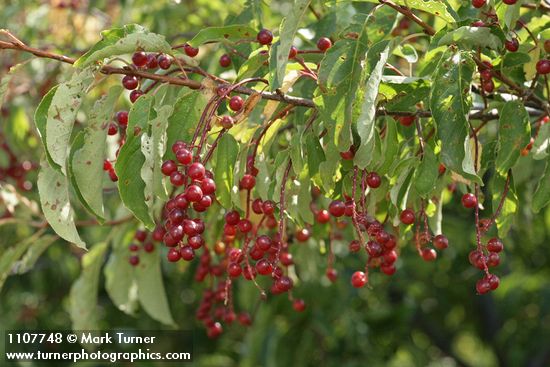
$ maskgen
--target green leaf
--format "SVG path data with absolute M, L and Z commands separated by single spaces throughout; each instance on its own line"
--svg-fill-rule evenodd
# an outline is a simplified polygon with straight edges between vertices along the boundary
M 306 149 L 307 153 L 307 159 L 309 171 L 309 176 L 312 177 L 316 175 L 319 171 L 319 165 L 326 160 L 324 152 L 318 138 L 312 133 L 308 133 L 305 138 Z
M 435 187 L 437 179 L 439 174 L 438 169 L 439 163 L 433 149 L 429 144 L 425 144 L 423 157 L 421 162 L 415 174 L 415 180 L 414 178 L 415 187 L 419 195 L 425 198 L 428 198 L 428 196 Z
M 456 17 L 452 14 L 455 14 L 452 8 L 446 5 L 447 2 L 442 0 L 394 0 L 393 2 L 398 5 L 404 6 L 412 9 L 416 9 L 421 10 L 434 15 L 446 21 L 446 22 L 453 23 L 457 21 Z M 379 0 L 362 0 L 368 2 L 379 4 Z
M 101 32 L 101 40 L 95 44 L 92 48 L 77 60 L 74 64 L 75 67 L 83 68 L 93 64 L 106 58 L 124 54 L 132 53 L 139 49 L 148 52 L 154 52 L 171 53 L 171 46 L 166 41 L 164 36 L 150 32 L 145 28 L 136 24 L 130 24 L 119 28 L 115 28 Z
M 507 5 L 501 4 L 501 6 L 497 7 L 497 11 L 498 19 L 500 20 L 501 24 L 504 23 L 508 30 L 513 30 L 516 28 L 516 24 L 520 17 L 520 11 L 522 4 L 526 1 L 522 0 L 518 0 L 515 4 L 511 5 Z
M 373 46 L 368 52 L 367 57 L 367 67 L 365 68 L 366 78 L 366 83 L 363 89 L 365 91 L 361 105 L 361 112 L 357 121 L 357 131 L 361 139 L 361 144 L 355 155 L 354 163 L 364 170 L 371 162 L 376 142 L 375 136 L 376 106 L 376 101 L 384 67 L 394 42 L 382 41 Z
M 406 59 L 408 63 L 414 63 L 418 62 L 418 55 L 416 50 L 412 45 L 408 44 L 403 44 L 405 45 L 401 45 L 394 51 L 394 55 L 395 54 Z
M 289 52 L 302 19 L 307 11 L 311 0 L 294 0 L 294 4 L 288 8 L 289 12 L 282 21 L 279 30 L 279 40 L 271 47 L 270 58 L 270 70 L 269 77 L 271 89 L 273 91 L 281 87 L 285 76 Z
M 122 90 L 121 86 L 115 86 L 110 89 L 107 95 L 96 101 L 93 108 L 86 128 L 76 136 L 71 147 L 68 164 L 69 177 L 78 196 L 84 206 L 102 223 L 104 219 L 103 196 L 103 180 L 104 176 L 103 167 L 103 162 L 105 155 L 107 131 L 106 121 L 108 121 L 112 118 L 114 106 Z
M 118 186 L 121 199 L 123 203 L 148 229 L 152 230 L 155 225 L 149 211 L 149 206 L 152 202 L 154 198 L 150 195 L 145 195 L 146 185 L 141 174 L 146 158 L 142 152 L 142 141 L 149 124 L 149 120 L 152 109 L 153 97 L 145 95 L 138 99 L 129 112 L 129 116 L 127 140 L 120 150 L 115 167 L 118 178 Z M 136 136 L 136 131 L 140 131 Z
M 82 270 L 80 276 L 72 285 L 69 298 L 70 300 L 70 313 L 73 330 L 99 330 L 97 301 L 100 271 L 103 264 L 105 254 L 108 247 L 107 243 L 99 243 L 92 247 L 91 250 L 82 257 Z
M 9 84 L 11 81 L 13 77 L 15 72 L 27 62 L 22 62 L 24 63 L 17 64 L 13 66 L 11 66 L 6 74 L 0 78 L 0 107 L 2 107 L 6 92 L 7 92 Z
M 454 43 L 459 44 L 469 49 L 472 49 L 478 47 L 487 47 L 494 50 L 497 50 L 502 47 L 502 41 L 496 35 L 492 34 L 490 27 L 476 27 L 464 26 L 447 33 L 439 40 L 439 45 L 448 45 Z
M 467 118 L 471 105 L 470 86 L 475 68 L 475 64 L 469 53 L 460 51 L 456 52 L 450 47 L 442 57 L 433 78 L 433 83 L 430 98 L 430 108 L 437 127 L 438 136 L 441 141 L 441 150 L 440 159 L 445 166 L 468 179 L 473 180 L 481 184 L 481 180 L 475 173 L 473 160 L 471 156 L 469 140 L 469 127 Z
M 268 61 L 269 56 L 264 53 L 260 53 L 261 49 L 257 50 L 259 51 L 254 51 L 244 63 L 240 67 L 238 71 L 237 78 L 238 81 L 248 78 L 253 77 L 257 71 L 263 67 L 265 62 Z
M 36 125 L 46 151 L 47 157 L 52 167 L 65 174 L 65 166 L 70 138 L 76 116 L 84 95 L 94 79 L 92 70 L 90 68 L 75 72 L 70 80 L 55 87 L 46 94 L 36 111 L 35 118 Z
M 311 198 L 311 180 L 309 176 L 305 170 L 299 175 L 300 181 L 300 186 L 298 194 L 298 211 L 303 221 L 310 224 L 314 224 L 314 217 L 312 212 L 310 208 Z
M 531 151 L 534 160 L 540 160 L 545 158 L 549 155 L 550 141 L 550 124 L 547 123 L 540 126 L 538 134 L 535 139 L 533 147 Z
M 539 181 L 533 197 L 532 208 L 535 213 L 538 213 L 539 211 L 550 203 L 550 160 L 547 159 L 545 170 L 542 176 Z
M 128 260 L 128 245 L 133 239 L 135 231 L 134 225 L 130 224 L 129 225 L 119 226 L 113 229 L 114 233 L 111 243 L 112 251 L 104 268 L 105 282 L 105 288 L 109 296 L 118 309 L 130 315 L 134 314 L 137 308 L 137 286 L 134 279 L 134 271 L 133 267 Z M 158 248 L 154 251 L 160 251 Z
M 234 186 L 234 171 L 235 165 L 239 151 L 239 145 L 232 135 L 226 133 L 220 138 L 217 149 L 216 158 L 216 162 L 214 178 L 216 183 L 216 196 L 222 206 L 228 209 L 232 207 L 231 193 Z
M 505 238 L 512 224 L 515 215 L 518 212 L 519 204 L 515 189 L 513 178 L 511 176 L 508 193 L 505 199 L 500 213 L 496 220 L 499 237 Z M 497 173 L 493 176 L 491 184 L 493 214 L 495 213 L 498 207 L 504 190 L 506 179 L 506 175 L 501 175 Z
M 161 266 L 161 251 L 155 251 L 155 252 L 141 256 L 139 265 L 135 269 L 135 277 L 137 285 L 138 295 L 140 303 L 146 312 L 154 319 L 167 325 L 174 325 L 174 321 L 172 317 L 167 298 L 162 277 Z
M 502 63 L 502 68 L 510 68 L 523 65 L 530 62 L 531 58 L 528 54 L 520 52 L 516 52 L 512 53 L 508 52 L 504 55 Z
M 188 43 L 192 46 L 195 47 L 208 42 L 221 42 L 225 41 L 230 42 L 239 41 L 245 39 L 255 39 L 257 32 L 255 29 L 243 24 L 238 24 L 234 25 L 230 25 L 219 27 L 210 27 L 201 29 Z
M 178 99 L 174 106 L 174 110 L 168 119 L 167 136 L 167 147 L 171 147 L 176 140 L 191 141 L 195 128 L 206 105 L 206 100 L 203 94 L 199 91 L 189 91 Z M 171 152 L 171 149 L 167 149 L 167 152 Z
M 85 249 L 86 245 L 81 239 L 76 228 L 74 220 L 74 213 L 69 198 L 68 183 L 67 178 L 58 171 L 49 166 L 47 162 L 43 161 L 41 167 L 37 183 L 42 211 L 49 224 L 58 235 L 69 242 L 73 243 L 77 246 Z
M 20 242 L 9 248 L 3 250 L 0 256 L 0 291 L 4 283 L 7 278 L 11 273 L 16 263 L 23 255 L 40 237 L 43 233 L 43 231 L 38 231 L 33 235 Z
M 520 151 L 529 143 L 531 137 L 530 132 L 530 125 L 528 112 L 520 101 L 510 101 L 504 104 L 500 112 L 498 141 L 496 163 L 496 169 L 501 175 L 505 175 L 508 170 L 514 166 L 520 155 Z
M 44 235 L 33 242 L 26 252 L 17 265 L 17 273 L 20 274 L 26 273 L 32 269 L 39 258 L 48 248 L 51 245 L 60 238 L 55 235 Z
M 398 157 L 399 149 L 399 144 L 397 130 L 397 122 L 393 118 L 387 117 L 385 119 L 386 128 L 386 132 L 384 137 L 383 146 L 383 152 L 382 157 L 384 157 L 383 161 L 377 169 L 377 172 L 381 175 L 385 175 L 389 170 L 392 165 Z

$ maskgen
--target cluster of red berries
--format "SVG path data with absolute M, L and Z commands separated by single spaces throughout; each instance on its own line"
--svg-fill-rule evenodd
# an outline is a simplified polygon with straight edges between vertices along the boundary
M 172 63 L 172 59 L 168 56 L 164 54 L 147 54 L 142 51 L 137 51 L 132 56 L 132 61 L 134 66 L 139 69 L 155 70 L 159 68 L 165 70 L 169 69 Z M 122 84 L 125 89 L 131 90 L 129 98 L 133 104 L 138 98 L 144 94 L 143 90 L 140 89 L 140 79 L 134 75 L 125 75 L 122 80 Z
M 117 158 L 120 151 L 120 149 L 125 142 L 126 138 L 126 131 L 128 123 L 128 111 L 118 111 L 115 116 L 115 119 L 117 123 L 113 122 L 109 123 L 107 132 L 109 136 L 113 136 L 119 134 L 118 145 L 119 147 L 116 152 L 115 155 Z M 119 181 L 115 171 L 113 166 L 113 162 L 108 159 L 104 159 L 103 170 L 109 174 L 110 180 L 114 182 Z
M 21 161 L 11 149 L 5 140 L 4 135 L 0 133 L 0 142 L 1 140 L 0 148 L 7 157 L 7 166 L 0 166 L 0 182 L 6 182 L 10 179 L 14 180 L 17 187 L 18 188 L 23 191 L 30 191 L 33 187 L 31 181 L 27 180 L 27 174 L 38 167 L 36 163 L 26 160 Z
M 500 281 L 496 275 L 489 273 L 488 268 L 498 266 L 500 263 L 500 258 L 499 254 L 503 249 L 503 244 L 499 238 L 490 238 L 485 247 L 487 254 L 484 254 L 484 248 L 473 250 L 469 253 L 469 260 L 471 265 L 485 272 L 485 276 L 477 281 L 476 285 L 476 289 L 479 294 L 484 294 L 498 288 Z
M 155 251 L 155 246 L 152 240 L 155 240 L 154 235 L 152 238 L 148 232 L 144 230 L 137 230 L 135 233 L 134 238 L 137 242 L 132 243 L 127 247 L 130 253 L 129 262 L 132 266 L 136 266 L 139 264 L 140 260 L 138 252 L 142 249 L 146 253 L 151 253 Z

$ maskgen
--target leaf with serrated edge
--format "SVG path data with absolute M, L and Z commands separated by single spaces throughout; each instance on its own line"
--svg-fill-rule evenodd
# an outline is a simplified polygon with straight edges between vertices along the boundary
M 59 236 L 81 248 L 85 249 L 86 245 L 81 239 L 76 228 L 74 220 L 74 213 L 69 198 L 68 184 L 67 177 L 63 175 L 58 171 L 50 167 L 47 162 L 43 161 L 41 165 L 41 169 L 38 178 L 37 185 L 43 214 L 50 225 Z
M 209 42 L 223 42 L 240 41 L 244 39 L 255 39 L 257 32 L 256 30 L 246 25 L 240 24 L 232 25 L 217 27 L 210 27 L 201 29 L 188 43 L 190 46 L 197 47 L 202 44 Z

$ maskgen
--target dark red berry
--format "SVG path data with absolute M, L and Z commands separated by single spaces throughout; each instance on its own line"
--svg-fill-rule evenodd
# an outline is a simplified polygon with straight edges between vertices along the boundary
M 133 266 L 137 266 L 139 263 L 139 256 L 135 255 L 129 257 L 129 263 Z
M 466 208 L 473 208 L 477 206 L 478 204 L 477 199 L 475 195 L 471 193 L 467 193 L 462 196 L 462 205 Z
M 335 282 L 337 280 L 338 274 L 337 270 L 333 268 L 328 268 L 326 271 L 326 276 L 331 282 Z
M 344 152 L 340 152 L 340 155 L 342 159 L 347 160 L 353 160 L 355 152 L 354 154 L 354 152 L 351 148 L 350 150 Z
M 139 250 L 139 246 L 136 244 L 130 244 L 129 247 L 129 251 L 134 252 L 138 251 Z
M 266 45 L 271 44 L 272 40 L 273 40 L 273 36 L 272 32 L 266 29 L 262 29 L 257 35 L 257 41 L 262 45 Z
M 361 249 L 361 245 L 360 241 L 356 240 L 352 240 L 349 244 L 348 247 L 349 251 L 355 253 L 360 251 Z
M 310 231 L 306 228 L 299 229 L 301 230 L 296 231 L 295 235 L 296 239 L 300 242 L 305 242 L 309 239 L 311 235 Z
M 139 52 L 135 52 L 132 57 L 132 62 L 138 67 L 144 67 L 147 63 L 148 59 L 146 54 L 142 51 L 137 51 Z
M 185 148 L 180 148 L 176 153 L 176 158 L 181 164 L 186 165 L 190 164 L 192 161 L 193 157 L 192 152 Z
M 115 123 L 110 123 L 108 127 L 108 135 L 112 136 L 117 134 L 118 132 L 118 128 Z
M 182 173 L 178 171 L 175 171 L 170 174 L 170 182 L 175 186 L 182 186 L 185 182 L 185 178 Z
M 108 171 L 112 169 L 113 169 L 112 163 L 107 159 L 104 160 L 103 169 L 104 171 Z
M 242 269 L 240 265 L 236 263 L 230 263 L 227 270 L 230 277 L 234 277 L 232 278 L 238 277 L 241 275 L 242 271 Z
M 155 246 L 152 242 L 148 242 L 143 245 L 144 252 L 150 253 L 154 251 L 155 250 Z
M 144 242 L 147 238 L 147 232 L 143 230 L 137 230 L 134 236 L 134 238 L 140 242 Z
M 486 4 L 486 0 L 472 0 L 472 3 L 473 7 L 477 8 L 481 8 L 482 7 Z
M 542 75 L 546 75 L 546 74 L 550 73 L 550 60 L 544 59 L 537 61 L 536 68 L 537 72 Z
M 508 5 L 512 5 L 516 4 L 517 0 L 503 0 L 503 4 L 504 3 Z
M 492 73 L 490 69 L 487 69 L 480 71 L 480 77 L 482 81 L 488 81 L 492 79 Z
M 113 170 L 115 169 L 110 169 L 108 172 L 109 176 L 111 180 L 111 181 L 116 182 L 118 181 L 118 177 L 115 171 Z
M 128 112 L 126 111 L 120 111 L 116 113 L 116 119 L 120 126 L 127 126 L 128 122 Z
M 295 299 L 293 302 L 293 306 L 294 310 L 298 312 L 302 312 L 305 310 L 306 306 L 306 304 L 304 300 L 300 299 Z
M 433 243 L 434 243 L 434 247 L 435 247 L 440 250 L 443 250 L 447 248 L 448 246 L 448 241 L 447 237 L 441 234 L 440 234 L 436 236 L 435 237 Z
M 229 225 L 236 225 L 238 224 L 240 220 L 240 216 L 238 212 L 236 211 L 230 211 L 225 214 L 225 222 Z
M 434 249 L 428 248 L 424 248 L 422 251 L 422 258 L 426 261 L 433 261 L 436 259 L 437 255 L 436 251 Z
M 316 219 L 318 223 L 322 223 L 323 224 L 329 222 L 330 218 L 330 215 L 328 211 L 323 209 L 318 212 L 316 216 Z
M 240 187 L 245 190 L 250 190 L 253 188 L 254 188 L 256 181 L 255 177 L 249 174 L 245 174 L 242 178 L 240 182 Z
M 495 86 L 493 81 L 491 80 L 487 80 L 482 83 L 482 87 L 485 92 L 488 93 L 492 93 L 494 90 Z
M 158 66 L 158 62 L 157 58 L 154 54 L 151 54 L 147 55 L 147 57 L 148 61 L 147 62 L 147 68 L 150 69 L 156 69 Z
M 415 214 L 413 210 L 409 209 L 404 209 L 400 214 L 400 219 L 403 224 L 409 225 L 414 223 L 415 219 Z
M 230 66 L 231 64 L 231 59 L 229 55 L 228 54 L 224 54 L 220 57 L 219 62 L 220 66 L 224 67 L 225 68 Z
M 201 189 L 204 195 L 210 195 L 215 193 L 216 189 L 216 185 L 214 180 L 210 178 L 205 177 L 201 182 Z
M 298 52 L 298 49 L 294 46 L 291 46 L 290 50 L 289 51 L 289 57 L 287 58 L 292 59 L 297 55 Z
M 252 229 L 252 223 L 247 219 L 241 219 L 237 225 L 238 228 L 241 232 L 246 233 L 251 231 Z
M 170 248 L 167 254 L 167 257 L 168 261 L 172 262 L 176 262 L 180 260 L 181 259 L 181 255 L 179 250 L 175 248 Z
M 225 129 L 229 129 L 234 126 L 233 125 L 234 121 L 232 117 L 231 116 L 223 115 L 220 121 L 221 126 Z
M 192 46 L 186 43 L 184 46 L 184 51 L 188 57 L 193 57 L 197 56 L 199 52 L 199 48 L 192 47 Z
M 491 290 L 493 290 L 497 289 L 500 283 L 499 277 L 493 274 L 490 274 L 487 278 L 487 280 L 490 286 Z
M 201 180 L 204 178 L 205 174 L 205 168 L 203 164 L 199 162 L 195 162 L 189 166 L 187 173 L 192 180 Z
M 177 164 L 172 160 L 168 160 L 164 162 L 163 163 L 161 167 L 161 171 L 164 175 L 169 176 L 174 172 L 177 170 Z
M 411 126 L 414 122 L 415 120 L 415 116 L 401 116 L 398 121 L 401 125 L 407 127 Z
M 344 215 L 345 214 L 346 206 L 342 201 L 336 200 L 331 202 L 329 206 L 329 210 L 330 214 L 336 217 L 340 217 Z
M 368 282 L 368 278 L 366 274 L 361 271 L 357 271 L 352 275 L 351 279 L 351 283 L 353 287 L 358 288 L 364 287 L 367 283 Z
M 144 92 L 138 89 L 131 91 L 130 96 L 130 101 L 133 103 L 140 97 L 145 94 L 144 93 Z
M 260 250 L 261 249 L 262 251 L 266 251 L 270 249 L 272 245 L 272 241 L 269 237 L 265 235 L 260 235 L 262 236 L 258 236 L 256 240 L 256 244 Z
M 263 213 L 268 216 L 273 214 L 275 210 L 275 204 L 273 201 L 269 200 L 265 201 L 264 201 L 262 205 Z
M 157 59 L 159 67 L 164 70 L 166 70 L 170 68 L 172 61 L 170 57 L 166 55 L 162 54 L 160 55 L 159 55 Z
M 367 176 L 367 178 L 366 178 L 368 186 L 374 189 L 374 188 L 378 188 L 381 184 L 381 177 L 375 172 L 370 172 Z
M 200 187 L 196 185 L 192 185 L 188 186 L 185 192 L 185 196 L 188 201 L 191 202 L 198 202 L 202 199 L 203 195 L 203 193 Z
M 319 39 L 317 43 L 317 47 L 319 50 L 324 52 L 329 49 L 332 45 L 332 43 L 330 39 L 325 37 L 323 37 Z
M 476 285 L 476 289 L 479 295 L 480 294 L 484 294 L 490 291 L 491 289 L 491 285 L 486 277 L 483 278 L 477 281 Z
M 490 239 L 487 244 L 487 249 L 488 251 L 498 253 L 502 251 L 503 249 L 503 244 L 501 240 L 495 237 Z
M 243 106 L 244 102 L 242 98 L 239 96 L 234 96 L 230 99 L 229 104 L 229 108 L 234 111 L 237 112 L 241 110 Z
M 262 205 L 263 203 L 261 199 L 260 198 L 256 198 L 258 199 L 253 200 L 251 207 L 252 207 L 252 211 L 256 214 L 261 214 L 263 213 L 263 209 Z
M 516 52 L 519 48 L 519 42 L 517 38 L 514 37 L 509 40 L 506 40 L 505 43 L 505 47 L 508 51 L 512 52 Z

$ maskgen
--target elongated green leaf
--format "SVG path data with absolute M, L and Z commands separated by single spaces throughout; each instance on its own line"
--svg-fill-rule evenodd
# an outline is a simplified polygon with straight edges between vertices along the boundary
M 497 171 L 503 175 L 511 168 L 513 167 L 520 155 L 520 151 L 530 142 L 530 125 L 528 112 L 520 101 L 511 101 L 504 104 L 500 112 L 499 125 L 499 132 L 497 149 L 496 166 Z
M 133 267 L 128 260 L 128 245 L 133 239 L 135 231 L 133 224 L 118 226 L 113 229 L 114 232 L 111 243 L 112 251 L 104 268 L 105 282 L 105 288 L 109 296 L 118 309 L 130 315 L 134 314 L 138 306 L 137 301 L 137 286 L 134 279 L 134 272 Z
M 284 79 L 289 52 L 302 19 L 307 11 L 311 0 L 294 0 L 293 6 L 289 7 L 289 12 L 285 17 L 281 23 L 279 33 L 280 36 L 278 41 L 272 46 L 270 55 L 270 81 L 271 91 L 281 87 Z
M 324 153 L 325 160 L 319 164 L 320 183 L 316 180 L 314 180 L 317 185 L 322 187 L 327 193 L 331 194 L 334 189 L 336 183 L 340 178 L 340 174 L 338 168 L 340 165 L 341 158 L 337 147 L 334 142 L 334 137 L 335 131 L 332 129 L 327 131 L 327 142 Z
M 423 158 L 415 174 L 415 187 L 419 195 L 425 198 L 429 197 L 428 196 L 435 187 L 439 172 L 438 171 L 438 166 L 439 164 L 432 147 L 428 144 L 425 144 Z
M 510 180 L 508 193 L 502 205 L 502 208 L 499 215 L 496 220 L 499 237 L 505 238 L 512 224 L 515 214 L 518 212 L 519 204 L 515 189 L 513 178 L 510 179 Z M 492 179 L 491 185 L 492 201 L 493 213 L 495 213 L 500 203 L 504 189 L 506 180 L 506 175 L 495 174 Z
M 47 221 L 57 234 L 64 239 L 80 247 L 85 249 L 86 245 L 81 239 L 76 228 L 74 221 L 74 213 L 69 198 L 68 183 L 67 178 L 58 171 L 50 167 L 47 163 L 43 160 L 37 183 L 42 210 Z
M 65 163 L 71 134 L 77 113 L 83 97 L 87 89 L 93 81 L 93 73 L 91 69 L 85 69 L 75 73 L 69 81 L 61 84 L 49 91 L 41 102 L 35 113 L 35 122 L 40 136 L 46 151 L 47 157 L 52 167 L 65 174 Z
M 178 99 L 174 106 L 174 110 L 168 119 L 168 125 L 166 130 L 167 134 L 167 147 L 171 147 L 176 140 L 190 141 L 193 135 L 194 130 L 199 121 L 202 112 L 206 104 L 206 100 L 203 94 L 199 91 L 189 91 Z M 170 153 L 170 148 L 166 150 Z
M 91 65 L 106 58 L 124 54 L 132 53 L 139 49 L 149 52 L 154 52 L 171 53 L 171 46 L 166 42 L 165 37 L 151 32 L 139 25 L 135 24 L 130 24 L 120 28 L 115 28 L 101 32 L 102 39 L 98 42 L 87 52 L 76 61 L 74 66 L 81 68 Z
M 469 53 L 460 51 L 456 52 L 453 48 L 449 48 L 441 58 L 434 76 L 430 99 L 430 107 L 437 126 L 437 132 L 442 145 L 440 158 L 447 168 L 454 171 L 468 179 L 481 183 L 480 178 L 475 174 L 473 158 L 469 150 L 469 131 L 468 122 L 466 117 L 471 107 L 470 86 L 475 68 L 475 64 Z
M 259 50 L 252 53 L 249 57 L 240 67 L 237 76 L 237 80 L 242 80 L 251 77 L 255 75 L 257 71 L 263 67 L 265 62 L 268 61 L 269 56 L 267 54 L 258 52 L 261 50 Z
M 487 47 L 496 50 L 502 47 L 502 41 L 498 37 L 491 33 L 491 29 L 487 27 L 477 27 L 463 26 L 444 35 L 439 41 L 439 45 L 450 45 L 448 44 L 456 43 L 469 48 L 480 47 Z
M 17 273 L 22 274 L 27 272 L 31 270 L 41 255 L 47 250 L 49 246 L 53 244 L 59 237 L 55 235 L 45 235 L 32 242 L 32 243 L 21 259 L 17 266 Z
M 307 155 L 307 159 L 309 171 L 309 176 L 312 177 L 316 175 L 319 171 L 319 167 L 321 163 L 325 161 L 326 159 L 322 146 L 321 146 L 318 138 L 311 133 L 309 133 L 305 136 L 305 140 Z
M 107 131 L 106 121 L 110 120 L 112 116 L 114 106 L 122 90 L 121 86 L 116 86 L 111 88 L 108 94 L 100 99 L 95 103 L 89 119 L 88 125 L 75 139 L 71 147 L 68 164 L 69 176 L 76 192 L 83 205 L 101 222 L 104 220 L 103 195 L 103 160 L 105 156 Z
M 382 156 L 385 158 L 377 168 L 377 172 L 382 175 L 386 174 L 389 170 L 392 165 L 396 160 L 399 150 L 399 146 L 397 130 L 397 125 L 396 121 L 392 118 L 385 118 L 386 130 L 383 143 L 383 152 Z
M 550 142 L 550 124 L 543 124 L 540 128 L 531 151 L 533 158 L 534 159 L 538 160 L 546 158 L 549 154 Z
M 533 197 L 532 208 L 535 213 L 538 213 L 539 211 L 550 203 L 550 161 L 547 159 L 545 170 L 542 176 L 539 181 Z
M 355 156 L 354 161 L 360 168 L 366 168 L 372 160 L 376 141 L 375 137 L 376 101 L 384 67 L 394 42 L 382 41 L 372 47 L 367 54 L 368 65 L 365 72 L 367 73 L 366 82 L 364 89 L 365 91 L 361 105 L 361 112 L 357 122 L 357 131 L 361 139 L 361 144 Z
M 146 160 L 146 158 L 142 152 L 142 137 L 145 136 L 144 132 L 148 128 L 150 117 L 152 110 L 153 97 L 144 95 L 136 101 L 129 113 L 128 131 L 126 143 L 121 148 L 115 167 L 118 178 L 118 185 L 120 196 L 124 205 L 151 231 L 154 227 L 154 223 L 149 210 L 149 206 L 154 198 L 150 195 L 145 195 L 146 185 L 141 174 L 142 168 Z
M 300 180 L 300 186 L 298 196 L 298 211 L 302 220 L 307 223 L 312 224 L 314 223 L 314 217 L 310 207 L 311 199 L 311 181 L 307 173 L 304 169 L 299 176 Z
M 108 247 L 106 243 L 99 243 L 92 247 L 90 251 L 82 257 L 82 271 L 79 277 L 72 285 L 70 295 L 70 313 L 73 330 L 99 330 L 98 319 L 97 300 L 100 272 L 106 251 Z
M 238 41 L 244 39 L 255 39 L 257 32 L 255 29 L 243 24 L 237 24 L 233 25 L 229 25 L 220 27 L 210 27 L 201 29 L 188 43 L 192 46 L 195 47 L 208 42 L 231 41 Z
M 167 298 L 162 277 L 160 250 L 155 252 L 141 256 L 139 265 L 135 268 L 135 277 L 137 285 L 139 302 L 147 313 L 154 319 L 168 325 L 174 325 L 174 321 L 172 317 Z
M 10 275 L 16 263 L 23 255 L 35 242 L 42 235 L 43 231 L 39 231 L 35 233 L 35 234 L 28 238 L 3 251 L 0 255 L 0 292 L 3 285 L 8 276 Z
M 216 184 L 216 196 L 222 206 L 226 208 L 231 208 L 232 205 L 231 194 L 234 184 L 234 171 L 235 165 L 239 151 L 239 145 L 232 135 L 228 134 L 224 134 L 220 139 L 217 147 L 215 173 L 214 177 Z

